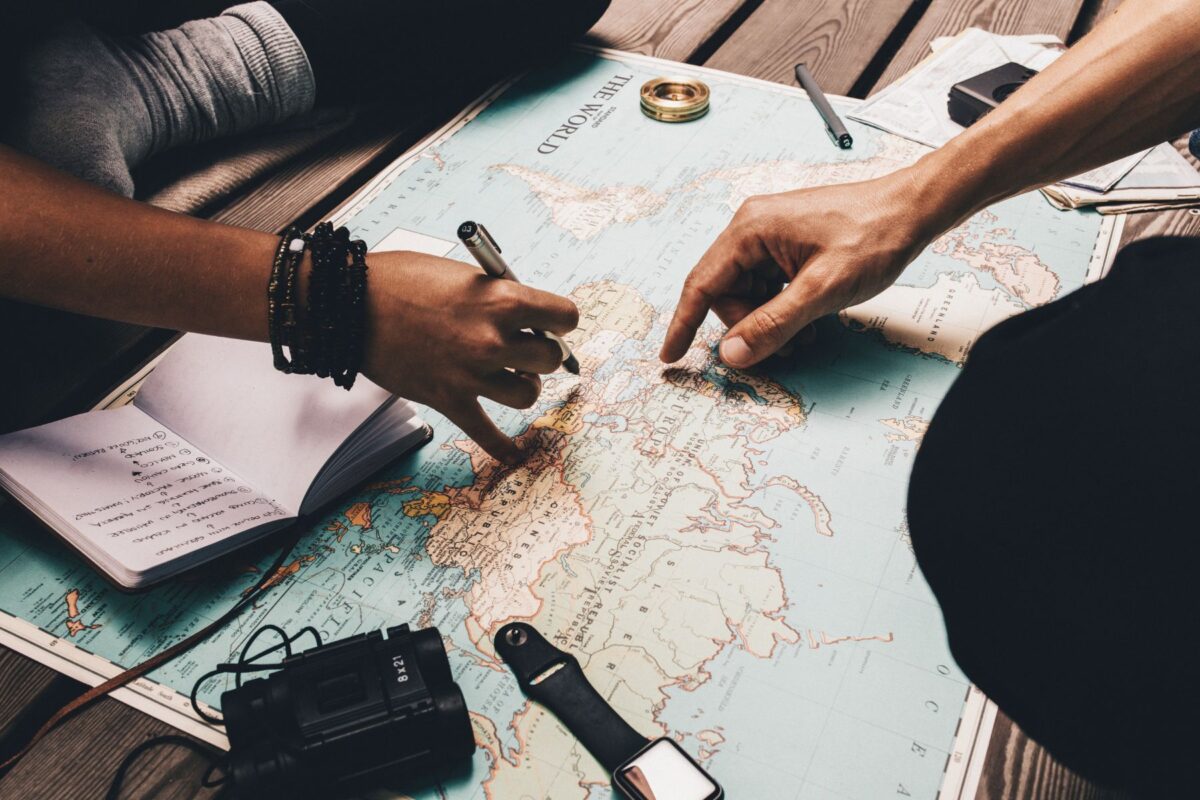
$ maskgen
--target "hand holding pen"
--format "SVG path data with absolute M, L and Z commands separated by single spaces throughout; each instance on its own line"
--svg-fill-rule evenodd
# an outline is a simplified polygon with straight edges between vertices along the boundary
M 458 236 L 471 254 L 489 276 L 520 283 L 516 275 L 502 257 L 500 248 L 484 226 L 472 221 L 466 221 L 458 227 Z M 550 339 L 559 345 L 562 355 L 562 366 L 568 371 L 576 375 L 580 374 L 579 362 L 563 339 L 552 332 L 547 332 L 534 329 L 533 333 Z
M 528 408 L 537 402 L 542 388 L 539 375 L 557 371 L 562 365 L 562 349 L 554 342 L 528 331 L 534 328 L 565 334 L 575 328 L 579 316 L 574 303 L 563 297 L 509 281 L 490 279 L 475 265 L 416 252 L 374 252 L 369 255 L 368 329 L 363 375 L 393 393 L 436 409 L 497 460 L 513 464 L 523 457 L 514 440 L 499 428 L 479 403 L 480 396 L 513 408 Z

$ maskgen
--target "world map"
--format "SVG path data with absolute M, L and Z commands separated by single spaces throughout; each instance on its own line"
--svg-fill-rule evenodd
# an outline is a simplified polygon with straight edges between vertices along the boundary
M 747 196 L 872 177 L 912 162 L 924 148 L 852 122 L 853 151 L 833 148 L 811 103 L 793 89 L 673 64 L 670 71 L 700 75 L 712 89 L 712 112 L 682 126 L 654 122 L 639 114 L 637 87 L 666 69 L 661 61 L 624 54 L 582 52 L 523 77 L 489 97 L 370 184 L 339 216 L 373 246 L 420 241 L 425 249 L 469 262 L 453 233 L 463 219 L 484 221 L 526 282 L 567 295 L 581 308 L 581 327 L 567 337 L 582 365 L 582 376 L 550 375 L 538 404 L 526 413 L 488 407 L 532 455 L 516 468 L 501 467 L 434 411 L 424 412 L 435 440 L 371 480 L 304 537 L 259 603 L 212 639 L 154 673 L 144 693 L 175 709 L 200 673 L 235 657 L 251 632 L 266 621 L 292 631 L 313 624 L 327 641 L 403 622 L 440 628 L 470 709 L 479 748 L 469 771 L 417 797 L 590 800 L 612 797 L 608 776 L 552 715 L 526 700 L 490 643 L 498 627 L 522 619 L 577 656 L 601 694 L 646 736 L 670 735 L 708 768 L 734 797 L 858 798 L 937 797 L 969 686 L 948 652 L 939 610 L 914 560 L 904 513 L 907 475 L 930 419 L 980 333 L 1008 316 L 1057 298 L 1097 276 L 1094 254 L 1110 234 L 1097 215 L 1056 211 L 1035 194 L 1000 203 L 938 239 L 884 295 L 819 323 L 815 343 L 755 371 L 730 370 L 713 357 L 720 329 L 708 326 L 680 364 L 664 367 L 656 356 L 684 276 Z M 42 532 L 6 513 L 0 552 L 0 631 L 35 631 L 72 663 L 135 664 L 214 619 L 260 577 L 270 559 L 223 574 L 177 581 L 137 597 L 118 593 Z M 214 707 L 226 685 L 213 681 L 200 696 Z

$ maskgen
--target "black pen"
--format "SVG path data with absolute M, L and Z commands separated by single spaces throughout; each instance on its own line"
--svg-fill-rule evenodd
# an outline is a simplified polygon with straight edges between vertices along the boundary
M 472 221 L 466 221 L 458 227 L 458 236 L 472 256 L 488 275 L 497 278 L 520 282 L 515 274 L 500 254 L 500 248 L 483 225 Z M 534 333 L 550 338 L 560 346 L 563 367 L 572 374 L 580 375 L 580 364 L 563 339 L 553 333 L 535 330 Z
M 851 136 L 812 75 L 803 63 L 795 65 L 795 74 L 798 81 L 813 103 L 825 123 L 827 131 L 836 145 L 843 149 L 851 149 L 853 141 Z

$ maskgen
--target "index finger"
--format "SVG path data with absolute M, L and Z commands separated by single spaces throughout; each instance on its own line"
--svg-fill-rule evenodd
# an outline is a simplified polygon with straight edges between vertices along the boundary
M 743 271 L 766 259 L 767 253 L 757 237 L 743 233 L 744 229 L 732 222 L 718 237 L 705 253 L 684 282 L 679 302 L 669 325 L 659 359 L 666 363 L 677 361 L 686 353 L 712 305 L 734 286 Z
M 506 317 L 508 322 L 518 329 L 528 328 L 556 333 L 560 335 L 568 333 L 578 327 L 579 313 L 575 303 L 565 297 L 519 283 L 518 301 Z
M 518 463 L 521 459 L 521 453 L 515 442 L 502 432 L 488 416 L 476 399 L 470 399 L 462 404 L 449 409 L 443 409 L 443 413 L 471 439 L 490 455 L 501 462 L 510 465 Z

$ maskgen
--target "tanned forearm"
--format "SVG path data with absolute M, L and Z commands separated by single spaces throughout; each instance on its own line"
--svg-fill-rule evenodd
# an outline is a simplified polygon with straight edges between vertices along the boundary
M 258 340 L 267 338 L 265 291 L 277 238 L 269 234 L 204 221 L 131 201 L 60 172 L 0 145 L 0 296 L 68 311 L 134 323 Z
M 928 203 L 930 223 L 941 232 L 999 199 L 1066 178 L 1175 137 L 1200 125 L 1200 3 L 1195 0 L 1126 0 L 1113 15 L 989 115 L 937 151 L 923 158 L 912 170 L 922 202 Z
M 723 362 L 745 369 L 777 352 L 816 319 L 861 303 L 886 289 L 935 237 L 993 202 L 1082 172 L 1172 138 L 1200 124 L 1200 3 L 1195 0 L 1124 0 L 1117 13 L 973 127 L 909 167 L 862 183 L 810 188 L 749 198 L 693 269 L 685 283 L 661 353 L 664 362 L 675 362 L 685 354 L 711 309 L 730 327 L 719 348 Z
M 69 177 L 4 147 L 0 147 L 0 297 L 128 322 L 256 340 L 268 338 L 266 287 L 278 239 L 273 235 L 206 222 L 134 202 Z M 402 251 L 372 253 L 365 313 L 366 330 L 363 374 L 381 387 L 442 412 L 494 457 L 512 463 L 523 457 L 516 443 L 500 430 L 479 405 L 479 396 L 520 409 L 532 406 L 542 389 L 538 375 L 556 371 L 563 362 L 558 344 L 526 332 L 530 328 L 568 334 L 578 323 L 578 312 L 571 300 L 508 281 L 489 280 L 477 267 L 448 259 Z M 297 289 L 302 297 L 309 266 L 302 266 Z

